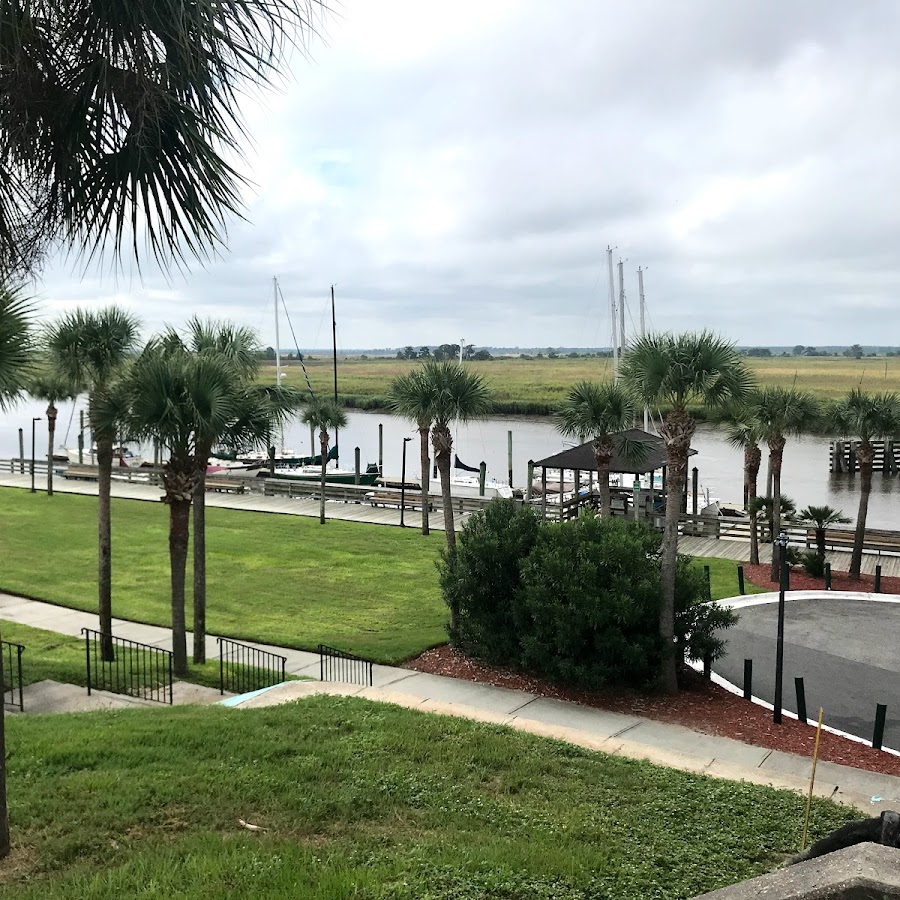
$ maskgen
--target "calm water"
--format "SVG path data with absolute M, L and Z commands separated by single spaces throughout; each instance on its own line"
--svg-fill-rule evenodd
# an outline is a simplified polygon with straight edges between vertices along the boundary
M 560 436 L 548 420 L 513 416 L 497 417 L 458 428 L 454 444 L 462 462 L 474 466 L 485 460 L 490 477 L 507 482 L 507 431 L 513 430 L 513 484 L 524 486 L 528 459 L 539 459 L 565 448 Z M 855 518 L 858 503 L 857 478 L 828 473 L 828 440 L 812 437 L 789 439 L 785 452 L 782 489 L 801 506 L 826 503 Z M 407 474 L 412 477 L 419 475 L 418 435 L 407 422 L 384 413 L 350 412 L 348 429 L 340 433 L 341 467 L 353 468 L 353 448 L 360 447 L 362 464 L 378 461 L 378 426 L 383 424 L 385 472 L 390 475 L 400 476 L 404 436 L 413 438 L 407 446 Z M 720 433 L 712 426 L 701 426 L 693 443 L 698 452 L 692 463 L 698 467 L 701 489 L 724 501 L 740 503 L 742 495 L 742 453 L 730 447 Z M 900 479 L 874 475 L 868 520 L 871 527 L 900 528 Z M 44 404 L 25 401 L 10 412 L 0 414 L 0 458 L 18 455 L 17 428 L 25 428 L 26 456 L 30 455 L 31 417 L 44 415 Z M 67 441 L 66 434 L 74 404 L 61 405 L 57 426 L 57 444 L 77 445 L 77 411 L 73 417 Z M 297 423 L 286 429 L 285 446 L 302 455 L 310 452 L 309 429 Z M 37 422 L 38 455 L 46 452 L 46 422 Z M 765 452 L 759 488 L 764 488 L 766 461 Z

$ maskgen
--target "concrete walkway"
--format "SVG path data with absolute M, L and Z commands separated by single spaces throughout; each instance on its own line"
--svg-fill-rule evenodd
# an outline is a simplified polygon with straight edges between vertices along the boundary
M 240 708 L 251 708 L 303 699 L 321 693 L 359 696 L 367 699 L 393 703 L 428 712 L 447 714 L 505 725 L 619 755 L 651 760 L 662 765 L 717 776 L 805 792 L 810 765 L 808 759 L 631 715 L 600 710 L 519 691 L 394 667 L 375 665 L 372 688 L 332 683 L 289 682 L 255 695 L 227 702 Z M 872 816 L 883 809 L 900 809 L 900 779 L 825 762 L 818 763 L 816 793 L 858 806 Z M 97 628 L 96 615 L 0 593 L 0 618 L 77 637 L 83 628 Z M 320 676 L 318 654 L 251 642 L 244 643 L 287 657 L 286 672 L 316 679 Z M 113 633 L 133 640 L 171 649 L 170 629 L 114 619 Z M 208 637 L 207 652 L 210 659 L 219 658 L 215 637 Z

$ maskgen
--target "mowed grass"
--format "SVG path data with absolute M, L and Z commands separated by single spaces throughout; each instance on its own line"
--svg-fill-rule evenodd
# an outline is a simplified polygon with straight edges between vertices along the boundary
M 207 626 L 210 633 L 312 650 L 321 642 L 386 663 L 401 661 L 445 640 L 446 608 L 440 596 L 435 565 L 443 537 L 440 533 L 424 539 L 417 531 L 333 521 L 321 527 L 316 519 L 212 508 L 207 510 L 208 588 Z M 1 489 L 0 494 L 0 540 L 4 561 L 0 577 L 0 589 L 91 612 L 97 609 L 97 499 L 60 493 L 51 498 L 17 489 Z M 171 624 L 167 507 L 160 503 L 112 500 L 113 614 L 118 617 L 158 625 Z M 188 596 L 188 628 L 193 623 Z
M 741 564 L 731 559 L 697 557 L 694 562 L 699 567 L 708 566 L 710 570 L 711 599 L 716 600 L 734 597 L 740 595 L 737 573 L 737 567 Z M 768 592 L 771 588 L 758 586 L 745 577 L 744 594 L 751 594 Z
M 500 411 L 542 412 L 541 407 L 553 408 L 560 402 L 575 383 L 582 380 L 604 381 L 612 377 L 611 360 L 598 358 L 521 359 L 511 358 L 480 362 L 467 362 L 466 367 L 484 376 Z M 867 391 L 900 391 L 900 357 L 851 359 L 844 357 L 792 357 L 747 358 L 746 363 L 761 384 L 806 389 L 822 400 L 843 396 L 855 386 Z M 341 396 L 357 401 L 383 401 L 391 379 L 418 366 L 418 362 L 384 358 L 363 360 L 353 357 L 339 360 L 339 389 Z M 318 358 L 305 364 L 314 390 L 328 392 L 333 384 L 331 359 Z M 306 387 L 299 363 L 286 363 L 287 381 L 299 387 Z M 274 365 L 265 365 L 261 370 L 260 380 L 274 381 Z
M 55 900 L 117 898 L 357 898 L 361 900 L 525 900 L 639 900 L 687 898 L 768 870 L 798 846 L 804 808 L 802 796 L 756 786 L 708 778 L 605 755 L 496 726 L 430 715 L 353 698 L 319 698 L 258 711 L 186 707 L 11 719 L 7 734 L 12 856 L 0 866 L 0 898 Z M 813 802 L 811 836 L 814 840 L 856 816 L 854 811 L 817 799 Z M 240 819 L 265 829 L 250 834 Z

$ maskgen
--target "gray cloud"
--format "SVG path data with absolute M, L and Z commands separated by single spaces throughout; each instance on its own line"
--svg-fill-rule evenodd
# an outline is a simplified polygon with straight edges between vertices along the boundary
M 308 60 L 293 60 L 293 78 L 281 93 L 247 104 L 255 146 L 247 167 L 258 188 L 249 198 L 248 221 L 231 223 L 228 252 L 207 266 L 167 279 L 148 266 L 143 276 L 85 276 L 61 264 L 48 271 L 42 290 L 48 313 L 82 302 L 129 302 L 151 327 L 183 320 L 189 313 L 229 316 L 259 327 L 269 343 L 271 277 L 278 274 L 302 347 L 328 341 L 321 323 L 330 283 L 338 284 L 341 343 L 347 347 L 394 346 L 465 338 L 478 344 L 571 345 L 607 343 L 605 249 L 611 243 L 626 260 L 630 297 L 636 296 L 635 268 L 648 265 L 647 292 L 654 326 L 674 329 L 708 325 L 743 343 L 900 342 L 884 329 L 885 315 L 897 312 L 900 134 L 894 113 L 900 103 L 900 8 L 889 2 L 690 0 L 684 3 L 496 0 L 488 7 L 464 0 L 446 9 L 405 0 L 347 0 Z

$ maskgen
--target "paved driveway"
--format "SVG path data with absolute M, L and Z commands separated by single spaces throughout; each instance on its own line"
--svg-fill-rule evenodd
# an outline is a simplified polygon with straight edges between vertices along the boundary
M 871 741 L 877 702 L 888 704 L 885 746 L 900 749 L 900 604 L 829 598 L 788 601 L 786 605 L 785 630 L 784 708 L 796 712 L 795 676 L 804 677 L 808 716 L 814 720 L 821 705 L 825 710 L 824 721 L 832 726 Z M 753 660 L 753 694 L 769 702 L 773 702 L 777 614 L 777 603 L 739 609 L 740 622 L 727 632 L 727 656 L 715 664 L 714 671 L 743 688 L 743 662 L 746 657 Z

